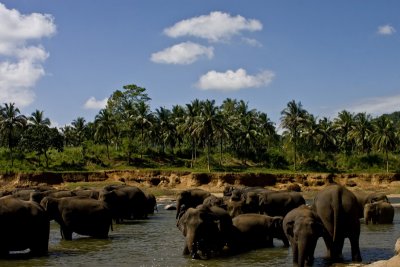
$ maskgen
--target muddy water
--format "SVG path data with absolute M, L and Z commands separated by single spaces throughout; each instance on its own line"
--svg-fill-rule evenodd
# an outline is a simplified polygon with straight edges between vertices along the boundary
M 114 231 L 110 233 L 110 238 L 106 240 L 98 240 L 75 235 L 73 241 L 61 241 L 58 224 L 52 222 L 49 247 L 49 255 L 41 258 L 26 258 L 20 255 L 12 255 L 12 259 L 0 260 L 0 266 L 175 266 L 292 266 L 292 255 L 291 249 L 284 248 L 280 241 L 275 241 L 275 248 L 261 249 L 231 257 L 213 259 L 205 261 L 193 260 L 182 255 L 183 243 L 183 237 L 175 225 L 175 211 L 166 211 L 161 206 L 158 213 L 146 220 L 119 225 L 114 225 Z M 395 219 L 393 225 L 366 225 L 362 223 L 360 243 L 363 260 L 363 264 L 378 260 L 390 258 L 393 254 L 394 243 L 400 235 L 400 209 L 396 208 Z M 314 266 L 329 266 L 328 262 L 323 258 L 325 254 L 325 245 L 320 237 L 315 253 L 315 261 Z M 344 250 L 344 263 L 334 266 L 347 266 L 351 262 L 350 249 L 348 240 L 346 240 Z M 395 202 L 400 202 L 397 200 L 391 199 Z

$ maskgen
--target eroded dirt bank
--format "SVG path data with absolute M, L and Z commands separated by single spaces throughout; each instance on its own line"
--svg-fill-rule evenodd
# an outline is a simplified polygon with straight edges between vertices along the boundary
M 154 186 L 172 188 L 183 188 L 204 186 L 216 189 L 224 187 L 227 184 L 249 186 L 271 186 L 283 188 L 296 184 L 300 186 L 303 191 L 330 183 L 334 181 L 352 187 L 359 187 L 375 189 L 379 187 L 389 188 L 391 184 L 395 184 L 400 183 L 400 174 L 396 173 L 382 174 L 338 174 L 316 173 L 282 174 L 254 173 L 200 173 L 150 170 L 128 170 L 126 171 L 114 170 L 109 171 L 89 172 L 74 172 L 56 173 L 50 172 L 20 173 L 0 174 L 0 187 L 12 187 L 43 184 L 54 185 L 60 185 L 64 183 L 79 182 L 123 181 L 130 183 L 134 183 L 141 184 L 145 186 Z

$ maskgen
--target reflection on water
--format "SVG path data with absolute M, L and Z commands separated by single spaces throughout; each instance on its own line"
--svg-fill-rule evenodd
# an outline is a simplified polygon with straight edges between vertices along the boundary
M 110 238 L 106 240 L 98 240 L 77 235 L 73 235 L 73 241 L 62 241 L 57 223 L 52 222 L 51 227 L 49 247 L 49 256 L 30 259 L 25 256 L 13 255 L 12 259 L 0 260 L 0 266 L 197 266 L 209 266 L 213 267 L 226 266 L 292 266 L 292 250 L 283 247 L 283 243 L 279 240 L 275 242 L 275 248 L 269 248 L 252 251 L 231 257 L 211 259 L 207 261 L 193 260 L 182 255 L 184 238 L 175 225 L 175 211 L 167 211 L 160 207 L 158 213 L 146 220 L 137 221 L 119 225 L 114 225 L 114 231 L 110 233 Z M 393 248 L 396 240 L 399 236 L 400 230 L 400 210 L 396 208 L 395 219 L 393 225 L 366 225 L 362 223 L 361 230 L 360 245 L 364 264 L 378 260 L 390 258 L 393 254 Z M 315 261 L 314 266 L 326 266 L 330 263 L 324 259 L 326 249 L 322 238 L 320 238 L 315 252 Z M 344 263 L 333 266 L 347 266 L 351 258 L 349 241 L 346 239 L 343 251 Z

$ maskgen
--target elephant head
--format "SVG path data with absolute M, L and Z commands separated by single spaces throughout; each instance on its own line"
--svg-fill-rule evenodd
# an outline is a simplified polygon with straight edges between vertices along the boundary
M 214 253 L 219 253 L 222 249 L 225 243 L 224 238 L 226 234 L 223 229 L 226 223 L 221 220 L 221 216 L 215 211 L 211 209 L 220 209 L 217 207 L 209 207 L 201 204 L 198 208 L 188 208 L 184 214 L 179 219 L 177 225 L 185 238 L 185 243 L 184 254 L 190 254 L 193 259 L 207 259 Z M 223 217 L 230 217 L 227 214 Z

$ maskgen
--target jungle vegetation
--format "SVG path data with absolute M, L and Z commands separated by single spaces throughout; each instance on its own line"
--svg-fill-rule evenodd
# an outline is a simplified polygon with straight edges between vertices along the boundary
M 290 101 L 281 111 L 280 124 L 275 126 L 266 113 L 253 109 L 245 101 L 227 98 L 219 105 L 213 100 L 203 100 L 195 99 L 185 105 L 176 105 L 171 108 L 161 107 L 151 110 L 146 89 L 131 83 L 114 92 L 109 98 L 106 107 L 98 112 L 93 121 L 87 121 L 81 116 L 62 128 L 53 127 L 43 111 L 37 110 L 29 116 L 23 115 L 13 102 L 0 105 L 0 171 L 33 171 L 38 170 L 61 171 L 86 171 L 106 169 L 153 168 L 185 169 L 196 171 L 249 171 L 253 170 L 270 171 L 279 170 L 294 171 L 341 172 L 357 171 L 362 172 L 400 172 L 400 112 L 373 117 L 365 113 L 354 113 L 344 110 L 339 112 L 335 118 L 317 117 L 307 111 L 300 102 Z

